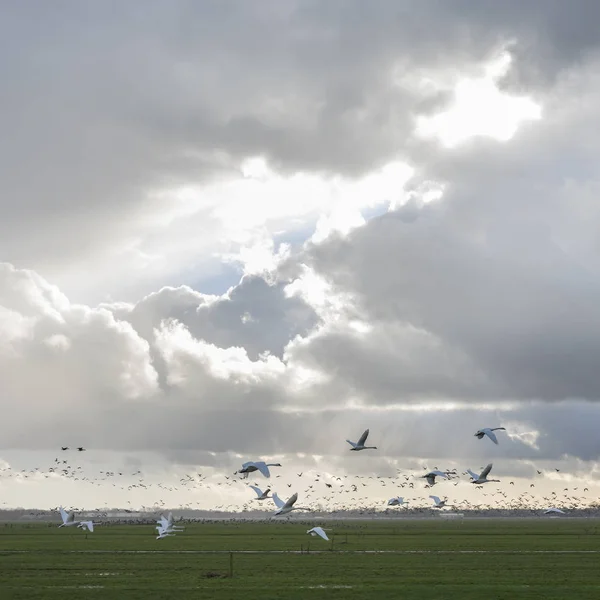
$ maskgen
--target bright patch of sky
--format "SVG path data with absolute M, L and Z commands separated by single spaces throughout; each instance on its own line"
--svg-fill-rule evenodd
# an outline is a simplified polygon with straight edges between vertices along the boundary
M 492 138 L 505 143 L 512 138 L 523 123 L 542 119 L 542 107 L 529 97 L 523 96 L 514 96 L 500 90 L 498 84 L 509 72 L 512 60 L 511 56 L 508 52 L 504 52 L 485 66 L 483 77 L 461 78 L 454 87 L 454 97 L 452 103 L 446 110 L 430 116 L 421 116 L 417 118 L 416 129 L 417 135 L 424 138 L 437 138 L 446 148 L 453 148 L 472 138 L 480 136 Z

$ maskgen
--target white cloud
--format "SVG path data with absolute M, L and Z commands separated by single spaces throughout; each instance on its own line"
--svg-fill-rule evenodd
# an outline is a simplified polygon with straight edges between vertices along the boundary
M 499 89 L 499 83 L 508 73 L 512 59 L 509 53 L 505 51 L 498 57 L 485 65 L 483 77 L 459 79 L 453 90 L 454 100 L 448 109 L 433 115 L 418 117 L 416 124 L 416 134 L 422 137 L 437 137 L 446 148 L 453 148 L 474 137 L 483 136 L 506 142 L 513 137 L 522 123 L 541 119 L 542 113 L 541 106 L 527 96 L 514 96 Z

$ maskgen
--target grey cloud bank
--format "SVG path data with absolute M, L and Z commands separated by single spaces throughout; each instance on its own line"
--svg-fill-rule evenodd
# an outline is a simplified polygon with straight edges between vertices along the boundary
M 367 428 L 387 459 L 448 457 L 474 467 L 501 455 L 518 475 L 520 461 L 597 461 L 600 451 L 593 435 L 600 417 L 597 360 L 600 349 L 597 175 L 600 151 L 595 132 L 600 110 L 595 2 L 468 3 L 456 2 L 276 2 L 272 3 L 156 2 L 118 6 L 63 2 L 60 10 L 21 4 L 3 9 L 0 72 L 11 84 L 0 103 L 6 126 L 0 151 L 0 376 L 4 384 L 0 406 L 14 423 L 1 440 L 5 448 L 46 450 L 79 436 L 87 446 L 125 452 L 152 449 L 175 461 L 194 454 L 208 462 L 211 451 L 228 456 L 320 455 L 333 467 L 347 468 L 354 459 L 344 443 Z M 239 226 L 240 204 L 225 211 L 225 196 L 205 197 L 209 185 L 240 177 L 241 162 L 262 154 L 277 173 L 356 179 L 389 161 L 404 159 L 416 169 L 412 182 L 380 193 L 399 207 L 347 233 L 334 233 L 277 259 L 266 273 L 246 275 L 222 297 L 168 281 L 233 251 L 219 242 L 222 237 L 241 247 L 268 232 L 258 219 Z M 523 126 L 508 143 L 477 137 L 452 150 L 414 136 L 415 116 L 439 112 L 451 104 L 453 86 L 460 77 L 479 75 L 487 58 L 512 40 L 513 67 L 500 86 L 511 93 L 530 94 L 542 105 L 543 119 Z M 476 428 L 505 424 L 509 432 L 498 448 L 473 438 Z M 289 211 L 276 235 L 311 230 L 307 214 Z M 419 191 L 427 181 L 445 185 L 441 200 L 426 203 Z M 192 207 L 166 192 L 193 185 L 199 202 Z M 327 284 L 319 293 L 300 280 L 308 270 Z M 115 302 L 81 301 L 88 294 Z M 416 85 L 421 76 L 431 78 L 431 87 Z

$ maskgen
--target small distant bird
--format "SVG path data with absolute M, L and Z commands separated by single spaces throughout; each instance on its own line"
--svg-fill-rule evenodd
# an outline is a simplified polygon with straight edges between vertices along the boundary
M 78 447 L 77 449 L 79 452 L 86 451 L 86 449 L 82 447 Z
M 64 451 L 68 450 L 70 448 L 68 447 L 61 447 L 61 450 Z

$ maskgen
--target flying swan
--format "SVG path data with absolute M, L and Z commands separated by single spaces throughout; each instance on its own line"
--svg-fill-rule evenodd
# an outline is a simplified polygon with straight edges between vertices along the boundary
M 349 449 L 352 451 L 359 451 L 367 449 L 377 449 L 377 446 L 366 446 L 364 445 L 366 441 L 369 434 L 369 429 L 366 429 L 360 438 L 357 443 L 355 443 L 349 440 L 345 440 L 353 447 Z
M 269 467 L 277 466 L 281 468 L 281 463 L 266 463 L 262 461 L 257 461 L 255 462 L 251 461 L 243 464 L 241 469 L 235 473 L 243 474 L 244 479 L 248 477 L 248 474 L 256 471 L 260 471 L 266 478 L 270 478 L 270 474 Z
M 474 436 L 481 440 L 486 435 L 498 446 L 498 441 L 496 436 L 493 432 L 497 430 L 505 430 L 505 427 L 499 427 L 495 428 L 483 428 L 477 431 Z

